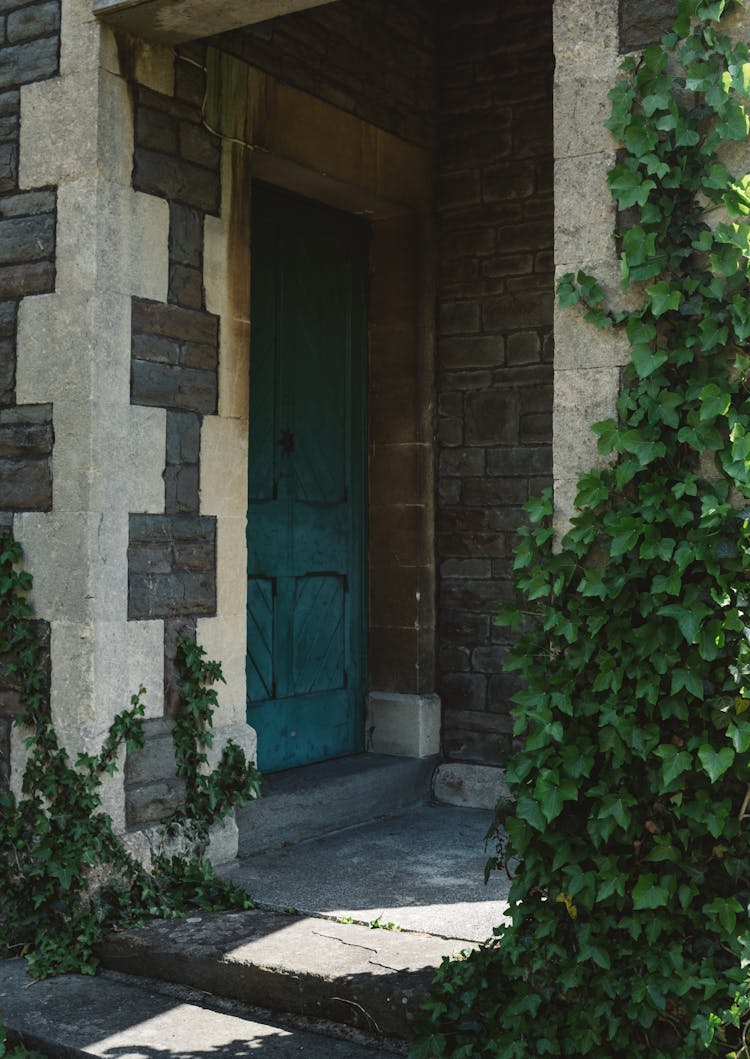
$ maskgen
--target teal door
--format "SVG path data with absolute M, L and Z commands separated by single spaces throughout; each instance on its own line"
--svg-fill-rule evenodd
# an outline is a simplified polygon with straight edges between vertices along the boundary
M 361 220 L 256 182 L 253 187 L 249 458 L 247 659 L 248 721 L 258 732 L 258 765 L 266 772 L 362 751 L 365 674 L 365 407 L 366 317 L 369 229 Z

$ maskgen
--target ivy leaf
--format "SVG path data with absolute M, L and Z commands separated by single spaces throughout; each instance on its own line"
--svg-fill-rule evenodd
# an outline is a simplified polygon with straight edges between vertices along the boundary
M 669 901 L 669 893 L 665 888 L 657 884 L 657 877 L 653 874 L 639 875 L 639 877 L 632 891 L 633 909 L 638 910 L 654 909 L 667 906 Z
M 544 831 L 546 824 L 546 820 L 537 801 L 529 796 L 523 796 L 518 799 L 516 810 L 516 816 L 530 824 L 538 831 Z
M 665 786 L 669 787 L 679 776 L 693 768 L 693 756 L 688 752 L 668 744 L 657 747 L 654 753 L 662 759 L 662 776 Z
M 698 757 L 702 767 L 714 784 L 733 764 L 735 757 L 735 749 L 728 747 L 724 747 L 717 751 L 709 744 L 702 744 L 698 750 Z
M 654 316 L 658 318 L 668 311 L 672 311 L 679 308 L 683 296 L 681 291 L 672 287 L 668 281 L 663 281 L 646 289 L 646 292 L 651 300 L 651 306 Z

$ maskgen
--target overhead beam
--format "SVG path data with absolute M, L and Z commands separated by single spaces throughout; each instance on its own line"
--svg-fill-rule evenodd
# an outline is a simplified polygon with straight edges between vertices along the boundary
M 170 44 L 177 44 L 235 29 L 283 15 L 333 2 L 333 0 L 94 0 L 93 11 L 98 18 L 113 26 L 149 41 Z

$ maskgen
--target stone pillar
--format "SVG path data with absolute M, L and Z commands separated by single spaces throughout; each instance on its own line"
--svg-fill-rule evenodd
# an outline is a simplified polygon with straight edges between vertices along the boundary
M 128 88 L 120 73 L 114 37 L 92 20 L 86 0 L 62 0 L 59 77 L 22 86 L 19 187 L 57 186 L 56 276 L 53 291 L 22 300 L 18 314 L 16 392 L 18 404 L 52 405 L 55 442 L 52 459 L 53 485 L 51 511 L 16 514 L 14 525 L 35 580 L 33 602 L 38 617 L 50 623 L 51 705 L 55 725 L 70 753 L 98 749 L 114 715 L 129 704 L 130 695 L 145 683 L 150 713 L 162 713 L 161 630 L 156 623 L 127 621 L 127 573 L 128 513 L 163 510 L 164 411 L 130 406 L 130 296 L 161 298 L 166 285 L 168 211 L 164 202 L 133 192 L 130 179 L 133 128 Z M 125 827 L 122 773 L 105 782 L 104 804 L 119 829 Z M 15 734 L 13 781 L 20 782 L 23 731 Z
M 621 283 L 614 239 L 615 211 L 607 183 L 607 172 L 615 163 L 615 144 L 604 124 L 609 115 L 608 93 L 615 83 L 619 62 L 619 0 L 604 0 L 592 6 L 588 0 L 557 0 L 554 7 L 554 42 L 556 61 L 554 100 L 555 188 L 555 251 L 556 277 L 582 269 L 593 274 L 603 283 L 609 297 L 616 301 Z M 600 331 L 584 321 L 581 310 L 555 308 L 555 362 L 553 448 L 553 470 L 558 527 L 563 531 L 572 512 L 578 477 L 601 461 L 590 424 L 612 415 L 618 391 L 620 368 L 629 358 L 626 336 L 622 332 Z

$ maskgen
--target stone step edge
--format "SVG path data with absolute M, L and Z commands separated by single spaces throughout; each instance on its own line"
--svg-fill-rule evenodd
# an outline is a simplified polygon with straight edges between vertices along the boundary
M 129 975 L 174 983 L 228 999 L 282 1013 L 322 1019 L 351 1026 L 380 1037 L 407 1038 L 414 1020 L 421 1016 L 421 1007 L 443 955 L 455 955 L 471 946 L 464 941 L 450 941 L 425 935 L 377 930 L 329 919 L 298 917 L 258 909 L 241 913 L 210 913 L 188 920 L 158 921 L 140 929 L 109 935 L 99 952 L 103 967 Z M 279 951 L 277 938 L 268 945 L 267 939 L 286 931 Z M 294 947 L 283 952 L 283 945 Z
M 49 979 L 42 983 L 27 977 L 23 961 L 18 958 L 0 962 L 0 1013 L 6 1026 L 8 1047 L 20 1044 L 51 1059 L 102 1059 L 102 1051 L 93 1044 L 76 1043 L 69 1025 L 62 1030 L 56 1025 L 54 1032 L 39 1027 L 38 1008 L 33 1015 L 33 1028 L 29 1029 L 23 1014 L 2 1007 L 3 985 L 7 987 L 6 968 L 12 965 L 11 977 L 19 980 L 23 993 L 41 986 L 47 992 L 55 989 L 57 983 L 77 982 L 79 991 L 93 990 L 99 996 L 103 986 L 108 994 L 108 1002 L 118 1011 L 129 1002 L 135 1002 L 140 1007 L 162 997 L 179 1004 L 179 1019 L 184 1021 L 186 1011 L 204 1026 L 210 1020 L 209 1030 L 224 1021 L 245 1023 L 250 1031 L 264 1025 L 312 1036 L 323 1050 L 323 1041 L 329 1040 L 355 1047 L 358 1055 L 374 1052 L 377 1056 L 390 1055 L 406 1055 L 409 1046 L 405 1040 L 376 1037 L 353 1028 L 323 1020 L 294 1016 L 282 1017 L 259 1007 L 222 999 L 200 991 L 165 982 L 156 982 L 112 971 L 100 971 L 95 977 L 72 975 Z M 88 1028 L 91 1006 L 87 1003 L 79 1005 L 81 1022 Z M 158 1051 L 164 1053 L 164 1041 L 160 1039 Z M 43 1000 L 41 1011 L 46 1012 L 49 1005 Z M 122 1031 L 115 1030 L 111 1037 Z

